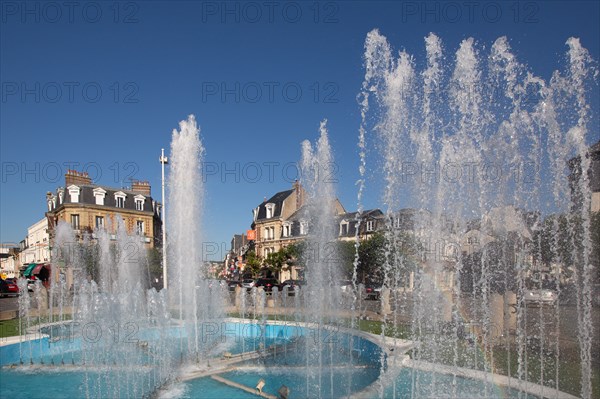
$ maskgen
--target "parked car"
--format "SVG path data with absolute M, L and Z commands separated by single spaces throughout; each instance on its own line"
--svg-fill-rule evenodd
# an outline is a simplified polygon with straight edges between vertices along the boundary
M 226 282 L 224 280 L 216 279 L 208 279 L 206 280 L 208 283 L 208 288 L 211 289 L 215 289 L 220 287 L 224 287 L 226 286 Z
M 271 292 L 274 286 L 279 288 L 279 282 L 274 278 L 260 278 L 255 282 L 255 287 L 261 287 L 263 288 L 265 292 Z
M 237 287 L 242 287 L 242 281 L 238 280 L 230 280 L 228 281 L 227 282 L 228 290 L 231 291 L 235 291 Z
M 365 299 L 370 300 L 380 300 L 381 290 L 382 289 L 381 285 L 373 283 L 369 283 L 365 284 Z
M 305 281 L 301 280 L 295 280 L 291 279 L 289 280 L 285 280 L 280 286 L 280 290 L 283 291 L 284 287 L 288 287 L 288 295 L 291 296 L 295 295 L 295 292 L 301 289 L 302 286 L 305 285 Z
M 524 296 L 523 300 L 524 300 L 526 304 L 554 304 L 558 297 L 557 293 L 555 291 L 547 289 L 539 289 L 535 290 L 529 290 L 524 292 Z
M 34 292 L 35 288 L 35 280 L 31 279 L 28 279 L 27 282 L 27 287 L 29 292 Z
M 255 286 L 255 282 L 256 283 L 254 279 L 243 279 L 242 282 L 242 288 L 250 289 Z
M 340 280 L 338 283 L 338 285 L 343 293 L 348 293 L 352 291 L 353 287 L 352 281 L 350 280 Z
M 4 280 L 0 279 L 0 296 L 18 296 L 19 294 L 19 290 L 17 284 L 15 283 L 11 280 Z

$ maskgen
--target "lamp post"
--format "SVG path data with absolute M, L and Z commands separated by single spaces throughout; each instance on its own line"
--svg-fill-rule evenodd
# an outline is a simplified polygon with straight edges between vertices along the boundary
M 164 147 L 161 151 L 161 155 L 158 161 L 161 163 L 162 175 L 161 173 L 162 193 L 162 209 L 161 213 L 162 221 L 162 253 L 163 275 L 163 288 L 166 289 L 167 287 L 167 271 L 166 248 L 167 244 L 166 239 L 166 217 L 165 194 L 165 164 L 168 164 L 168 158 L 164 154 Z

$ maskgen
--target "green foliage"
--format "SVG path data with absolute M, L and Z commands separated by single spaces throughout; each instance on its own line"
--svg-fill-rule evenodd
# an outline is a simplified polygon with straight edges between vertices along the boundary
M 359 280 L 364 281 L 369 280 L 375 282 L 379 282 L 383 280 L 383 267 L 385 262 L 386 240 L 385 236 L 380 233 L 376 233 L 370 238 L 361 242 L 358 249 L 359 259 L 357 270 Z
M 408 278 L 408 274 L 416 269 L 418 265 L 418 254 L 420 250 L 420 246 L 413 236 L 404 233 L 384 235 L 383 233 L 377 232 L 369 239 L 361 242 L 359 246 L 359 262 L 357 270 L 359 281 L 381 283 L 384 281 L 384 265 L 388 262 L 392 276 L 388 274 L 388 279 L 398 279 L 403 280 Z M 401 283 L 401 281 L 396 281 L 395 284 Z
M 337 253 L 339 260 L 341 273 L 343 278 L 347 279 L 351 279 L 353 272 L 354 263 L 355 257 L 355 241 L 338 241 L 337 244 Z
M 262 266 L 262 260 L 258 257 L 254 251 L 249 251 L 246 256 L 246 265 L 245 274 L 249 271 L 252 276 L 255 277 L 258 275 Z
M 463 258 L 461 272 L 460 276 L 461 280 L 461 290 L 464 292 L 472 292 L 478 295 L 482 294 L 483 290 L 490 290 L 497 293 L 502 294 L 508 291 L 516 291 L 517 287 L 517 267 L 515 259 L 518 252 L 522 250 L 522 243 L 515 237 L 508 236 L 496 240 L 486 245 L 482 250 L 469 255 Z M 485 269 L 487 272 L 487 278 L 483 281 L 480 279 Z
M 417 263 L 415 257 L 419 247 L 413 237 L 405 234 L 394 236 L 387 245 L 388 240 L 383 233 L 375 233 L 368 239 L 361 241 L 359 245 L 359 261 L 357 267 L 358 282 L 370 281 L 381 282 L 383 278 L 383 267 L 385 263 L 387 250 L 389 257 L 388 261 L 393 269 L 409 272 L 415 269 Z M 296 265 L 304 267 L 318 256 L 321 261 L 336 263 L 341 273 L 340 278 L 350 279 L 353 273 L 356 250 L 354 241 L 335 241 L 323 244 L 316 248 L 311 247 L 307 242 L 303 241 L 289 246 L 276 253 L 270 254 L 265 262 L 274 271 L 281 270 L 277 268 L 287 265 Z
M 573 267 L 583 269 L 584 237 L 584 225 L 581 216 L 576 214 L 554 214 L 546 217 L 538 230 L 534 231 L 533 239 L 534 243 L 533 255 L 536 260 L 548 266 L 552 263 L 563 264 L 563 273 Z M 591 243 L 589 263 L 595 266 L 596 274 L 593 279 L 600 282 L 600 276 L 598 272 L 600 257 L 600 212 L 595 212 L 590 214 L 589 234 Z M 562 277 L 570 277 L 568 274 Z

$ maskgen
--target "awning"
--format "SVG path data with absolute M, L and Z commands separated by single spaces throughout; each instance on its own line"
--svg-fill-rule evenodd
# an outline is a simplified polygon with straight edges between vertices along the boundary
M 24 273 L 22 274 L 26 277 L 30 277 L 31 276 L 34 269 L 35 267 L 36 269 L 36 265 L 35 263 L 31 263 L 26 269 Z
M 33 269 L 32 274 L 37 275 L 45 265 L 43 264 L 39 264 Z

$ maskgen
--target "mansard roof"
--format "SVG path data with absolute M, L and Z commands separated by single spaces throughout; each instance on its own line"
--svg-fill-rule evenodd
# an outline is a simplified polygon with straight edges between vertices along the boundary
M 257 221 L 266 219 L 266 205 L 270 203 L 274 204 L 275 207 L 272 218 L 277 218 L 281 216 L 282 207 L 283 203 L 288 197 L 294 193 L 294 189 L 289 189 L 291 190 L 287 190 L 279 192 L 274 195 L 269 199 L 258 205 L 259 210 L 258 211 Z
M 152 203 L 153 201 L 151 196 L 139 192 L 126 189 L 120 189 L 94 185 L 82 185 L 72 184 L 75 186 L 79 187 L 80 191 L 78 204 L 86 204 L 100 206 L 96 204 L 95 192 L 97 193 L 101 190 L 105 191 L 104 206 L 109 207 L 117 207 L 115 196 L 116 193 L 123 193 L 126 195 L 124 207 L 118 209 L 136 210 L 136 206 L 135 201 L 136 197 L 143 196 L 145 199 L 142 212 L 154 212 Z M 56 204 L 57 207 L 63 204 L 68 204 L 72 203 L 68 190 L 66 190 L 61 187 L 58 191 L 65 190 L 61 204 Z

